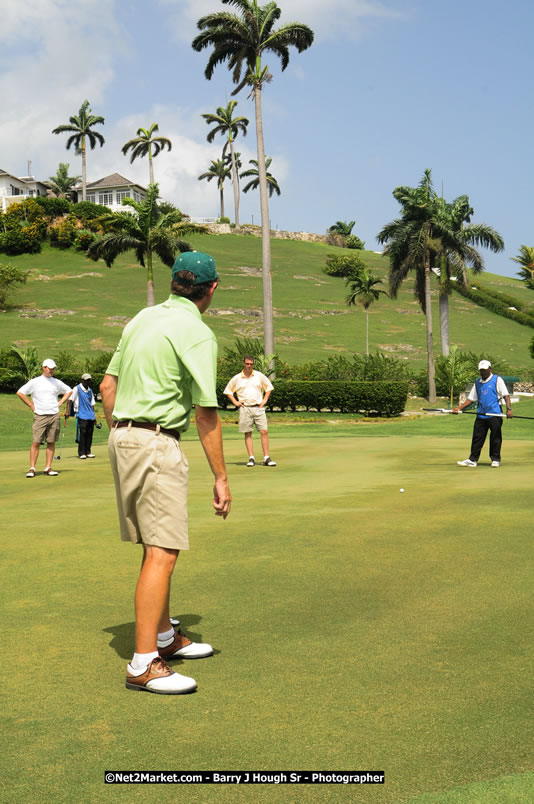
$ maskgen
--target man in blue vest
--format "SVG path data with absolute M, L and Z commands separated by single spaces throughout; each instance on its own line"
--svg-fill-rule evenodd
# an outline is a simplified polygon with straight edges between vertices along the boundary
M 96 458 L 91 449 L 96 417 L 94 412 L 95 400 L 94 394 L 90 386 L 91 376 L 89 373 L 84 373 L 81 378 L 82 382 L 74 388 L 70 401 L 78 423 L 78 459 Z
M 503 379 L 499 376 L 492 374 L 490 360 L 481 360 L 478 365 L 480 376 L 475 382 L 465 402 L 453 410 L 454 415 L 459 413 L 474 402 L 478 403 L 477 414 L 474 424 L 470 456 L 465 460 L 456 462 L 461 466 L 476 467 L 482 449 L 489 429 L 490 432 L 490 445 L 489 449 L 492 467 L 496 468 L 500 467 L 502 438 L 502 412 L 500 403 L 503 398 L 506 404 L 506 418 L 512 418 L 513 414 L 511 409 L 510 396 Z

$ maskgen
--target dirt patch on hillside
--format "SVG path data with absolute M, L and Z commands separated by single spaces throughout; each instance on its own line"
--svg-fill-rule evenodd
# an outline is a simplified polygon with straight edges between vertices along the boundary
M 86 277 L 97 277 L 99 278 L 103 277 L 103 274 L 98 272 L 87 272 L 80 274 L 76 275 L 66 274 L 60 274 L 52 276 L 41 274 L 31 278 L 37 281 L 50 281 L 68 279 L 78 279 Z

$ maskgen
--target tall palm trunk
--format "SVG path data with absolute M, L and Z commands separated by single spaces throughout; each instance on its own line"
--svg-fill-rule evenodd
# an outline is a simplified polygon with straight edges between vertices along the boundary
M 239 229 L 239 190 L 238 179 L 233 142 L 233 140 L 230 133 L 230 139 L 229 137 L 231 153 L 232 171 L 232 175 L 234 198 L 234 215 L 235 227 Z
M 368 357 L 369 353 L 369 319 L 368 308 L 366 308 L 366 354 Z
M 85 137 L 83 134 L 81 141 L 81 145 L 82 169 L 82 201 L 86 201 L 86 146 Z
M 449 331 L 449 314 L 448 293 L 440 293 L 439 298 L 440 331 L 441 353 L 448 358 L 450 352 Z
M 429 394 L 428 399 L 433 404 L 436 400 L 435 369 L 433 353 L 432 313 L 431 305 L 430 282 L 430 255 L 428 249 L 425 249 L 424 260 L 425 296 L 426 327 L 427 343 L 427 356 L 428 376 Z
M 439 294 L 439 307 L 440 337 L 441 353 L 447 358 L 450 350 L 449 333 L 449 311 L 448 296 L 449 284 L 446 260 L 443 254 L 440 259 Z
M 220 195 L 220 217 L 222 218 L 225 216 L 224 213 L 225 212 L 224 207 L 224 192 L 223 183 L 221 179 L 219 183 Z
M 155 302 L 155 297 L 153 275 L 152 252 L 150 249 L 147 252 L 146 266 L 147 274 L 147 307 L 154 306 Z
M 254 91 L 258 163 L 262 232 L 262 260 L 263 294 L 264 334 L 264 354 L 274 354 L 273 308 L 272 291 L 271 258 L 270 227 L 264 145 L 261 106 L 261 86 L 255 84 Z
M 154 179 L 153 160 L 150 145 L 148 146 L 149 168 L 149 174 L 150 184 L 154 184 Z

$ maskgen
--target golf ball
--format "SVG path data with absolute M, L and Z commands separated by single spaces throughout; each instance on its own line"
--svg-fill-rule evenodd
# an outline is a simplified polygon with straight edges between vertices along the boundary
M 400 488 L 400 492 L 403 493 L 404 493 L 405 489 L 404 491 L 404 488 Z

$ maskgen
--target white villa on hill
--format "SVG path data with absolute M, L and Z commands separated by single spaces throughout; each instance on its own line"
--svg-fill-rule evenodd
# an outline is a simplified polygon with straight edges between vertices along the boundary
M 146 188 L 129 180 L 118 173 L 114 173 L 94 182 L 87 183 L 86 188 L 86 200 L 98 204 L 109 207 L 114 212 L 121 210 L 126 211 L 122 204 L 123 198 L 129 197 L 138 202 L 144 200 L 146 196 Z M 82 187 L 80 183 L 73 188 L 77 196 L 78 203 L 82 200 Z
M 38 181 L 32 176 L 18 177 L 0 168 L 0 210 L 5 212 L 11 203 L 21 201 L 31 197 L 40 196 L 47 196 L 48 192 L 48 188 L 46 184 Z

